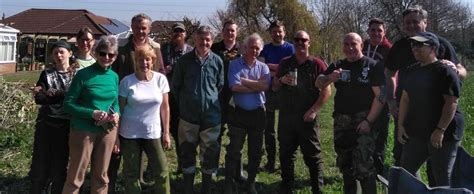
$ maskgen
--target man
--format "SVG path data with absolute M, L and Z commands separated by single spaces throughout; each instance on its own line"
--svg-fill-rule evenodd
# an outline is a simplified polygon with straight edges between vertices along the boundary
M 334 83 L 337 91 L 334 100 L 334 144 L 337 155 L 337 161 L 336 163 L 343 175 L 344 187 L 344 193 L 356 193 L 357 187 L 356 180 L 359 180 L 362 187 L 362 192 L 366 194 L 376 194 L 376 170 L 374 166 L 372 157 L 375 149 L 374 132 L 371 127 L 378 116 L 383 106 L 383 102 L 380 96 L 384 80 L 383 67 L 379 65 L 376 61 L 363 55 L 362 50 L 362 38 L 357 33 L 349 33 L 344 36 L 343 43 L 343 52 L 346 58 L 330 65 L 324 74 L 319 76 L 316 83 L 320 89 L 326 88 L 329 84 Z M 355 98 L 358 102 L 354 103 Z
M 399 126 L 398 137 L 398 141 L 404 145 L 401 161 L 401 166 L 409 172 L 415 174 L 424 162 L 430 157 L 431 167 L 430 171 L 435 181 L 433 186 L 451 186 L 451 178 L 458 148 L 462 139 L 464 127 L 464 119 L 458 105 L 458 100 L 460 96 L 461 86 L 461 82 L 456 72 L 450 67 L 445 65 L 436 58 L 436 51 L 439 46 L 439 42 L 438 38 L 435 34 L 428 32 L 423 32 L 415 36 L 410 38 L 414 56 L 418 62 L 407 68 L 406 77 L 410 83 L 409 85 L 404 85 L 400 105 L 398 125 Z
M 154 49 L 156 53 L 157 57 L 156 64 L 153 65 L 154 71 L 160 71 L 163 67 L 163 63 L 161 54 L 160 49 L 160 44 L 155 42 L 150 38 L 148 36 L 150 32 L 151 28 L 152 19 L 147 15 L 143 13 L 139 13 L 132 18 L 131 21 L 132 35 L 126 39 L 119 40 L 119 47 L 118 54 L 117 58 L 112 66 L 112 70 L 114 70 L 118 75 L 120 81 L 126 76 L 135 72 L 135 67 L 134 53 L 137 48 L 142 47 L 147 45 Z M 115 185 L 117 177 L 118 170 L 120 166 L 121 158 L 120 153 L 113 153 L 109 167 L 109 193 L 115 193 Z M 144 164 L 144 158 L 142 158 L 140 181 L 143 185 L 145 182 L 143 178 L 143 173 L 145 169 Z
M 387 39 L 385 35 L 386 29 L 385 23 L 382 19 L 378 18 L 374 18 L 369 21 L 368 28 L 367 32 L 369 36 L 369 39 L 365 40 L 364 43 L 363 53 L 364 55 L 373 59 L 382 64 L 387 56 L 392 46 L 391 42 Z M 373 157 L 375 166 L 379 175 L 385 175 L 384 170 L 385 153 L 387 145 L 388 130 L 390 117 L 387 104 L 386 106 L 385 104 L 379 116 L 374 123 L 372 128 L 376 131 L 375 137 L 376 149 Z
M 186 33 L 184 24 L 178 22 L 172 25 L 171 39 L 169 43 L 165 43 L 161 48 L 163 58 L 165 74 L 168 78 L 168 82 L 171 83 L 172 79 L 173 70 L 179 58 L 185 54 L 192 51 L 194 48 L 186 43 Z M 180 150 L 178 138 L 178 130 L 179 112 L 178 105 L 173 95 L 169 95 L 170 109 L 170 117 L 171 115 L 170 124 L 170 131 L 173 137 L 175 142 L 175 146 L 177 157 L 177 171 L 180 172 L 181 168 L 181 160 L 179 157 Z
M 222 30 L 222 34 L 223 40 L 217 43 L 214 43 L 211 48 L 212 51 L 220 56 L 224 63 L 224 86 L 221 92 L 219 97 L 221 102 L 222 113 L 221 132 L 219 136 L 219 144 L 222 145 L 222 137 L 225 131 L 225 124 L 228 123 L 228 115 L 231 110 L 232 112 L 232 107 L 229 106 L 229 102 L 232 96 L 232 92 L 228 86 L 228 69 L 230 61 L 231 61 L 241 56 L 239 52 L 239 45 L 236 40 L 238 32 L 238 27 L 235 21 L 231 19 L 224 21 Z M 243 166 L 240 159 L 238 166 L 240 166 L 236 175 L 238 176 L 237 181 L 244 182 L 247 178 L 243 171 Z M 219 159 L 215 162 L 219 165 Z
M 411 51 L 409 37 L 415 36 L 421 32 L 426 32 L 427 24 L 427 11 L 423 9 L 420 5 L 416 5 L 408 8 L 402 13 L 403 21 L 403 30 L 407 36 L 395 42 L 385 61 L 385 71 L 387 79 L 387 85 L 386 89 L 387 101 L 390 111 L 394 118 L 395 122 L 395 137 L 397 134 L 398 128 L 397 124 L 398 110 L 398 106 L 403 88 L 403 81 L 405 80 L 404 73 L 408 66 L 416 62 L 416 59 Z M 461 80 L 466 76 L 466 69 L 460 64 L 453 47 L 446 39 L 438 36 L 440 45 L 437 51 L 437 59 L 446 59 L 441 61 L 453 68 L 458 74 Z M 402 152 L 402 146 L 398 141 L 394 141 L 394 145 L 393 152 L 395 161 L 394 165 L 400 166 L 400 159 Z M 429 175 L 430 185 L 434 184 L 433 180 Z M 428 162 L 428 167 L 430 166 L 430 162 Z
M 134 52 L 137 48 L 142 47 L 147 45 L 154 49 L 158 57 L 157 64 L 154 64 L 154 71 L 159 71 L 163 72 L 163 63 L 162 56 L 160 50 L 160 44 L 153 41 L 149 36 L 151 28 L 152 19 L 146 14 L 141 13 L 133 16 L 131 23 L 132 35 L 126 39 L 119 40 L 119 54 L 116 61 L 114 63 L 112 68 L 119 76 L 120 81 L 124 77 L 134 72 Z
M 272 42 L 265 45 L 260 55 L 260 60 L 267 64 L 271 72 L 273 78 L 275 75 L 279 65 L 280 61 L 285 57 L 290 56 L 294 54 L 294 48 L 292 44 L 285 41 L 285 27 L 283 22 L 277 20 L 271 23 L 269 29 L 272 38 Z M 278 107 L 278 103 L 276 94 L 272 90 L 266 91 L 266 96 L 267 100 L 265 105 L 267 110 L 267 122 L 265 132 L 265 149 L 267 153 L 267 163 L 262 170 L 269 172 L 274 172 L 275 170 L 276 145 L 275 138 L 275 111 Z
M 256 33 L 247 37 L 244 41 L 242 46 L 243 50 L 243 56 L 231 62 L 228 76 L 229 86 L 232 90 L 235 108 L 229 117 L 229 131 L 230 143 L 227 147 L 226 162 L 226 181 L 225 194 L 231 194 L 235 192 L 235 182 L 236 172 L 239 172 L 243 146 L 246 136 L 248 136 L 248 179 L 245 185 L 248 194 L 256 194 L 255 181 L 262 154 L 263 136 L 266 122 L 265 115 L 265 96 L 264 91 L 268 89 L 270 84 L 270 72 L 267 65 L 257 60 L 260 52 L 263 47 L 263 39 Z
M 182 169 L 184 176 L 184 193 L 189 194 L 193 193 L 193 187 L 196 168 L 196 149 L 199 144 L 200 152 L 202 179 L 201 193 L 210 193 L 210 188 L 212 180 L 212 174 L 217 168 L 216 160 L 219 155 L 219 145 L 217 140 L 220 133 L 221 113 L 220 103 L 218 96 L 224 84 L 224 72 L 223 62 L 220 57 L 210 50 L 214 37 L 209 26 L 200 26 L 195 32 L 193 38 L 195 45 L 194 51 L 187 53 L 181 57 L 175 67 L 171 86 L 179 106 L 180 118 L 178 130 L 178 138 L 181 150 L 180 155 L 182 162 Z
M 309 169 L 312 189 L 312 193 L 322 193 L 323 181 L 322 157 L 319 133 L 319 113 L 324 103 L 329 99 L 331 92 L 329 85 L 319 90 L 314 84 L 318 75 L 322 74 L 326 70 L 327 66 L 322 60 L 314 57 L 309 54 L 310 38 L 307 32 L 303 31 L 298 31 L 294 37 L 295 54 L 282 60 L 272 86 L 273 91 L 280 91 L 280 105 L 278 135 L 280 152 L 281 174 L 282 181 L 279 194 L 293 193 L 294 173 L 294 162 L 298 145 L 301 149 L 305 163 Z M 292 74 L 292 71 L 296 73 L 295 78 Z

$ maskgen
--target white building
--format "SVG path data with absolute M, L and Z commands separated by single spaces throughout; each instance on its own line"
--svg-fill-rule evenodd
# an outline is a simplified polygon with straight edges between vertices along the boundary
M 11 27 L 5 25 L 0 23 L 0 74 L 9 73 L 14 73 L 16 69 L 16 62 L 17 64 L 16 58 L 17 38 L 17 34 L 21 32 L 20 31 Z

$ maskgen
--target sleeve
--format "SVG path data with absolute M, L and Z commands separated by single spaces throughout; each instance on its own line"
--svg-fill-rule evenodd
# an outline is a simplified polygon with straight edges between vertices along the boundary
M 441 59 L 445 59 L 450 61 L 454 63 L 455 64 L 460 64 L 459 59 L 458 59 L 454 48 L 450 42 L 444 38 L 441 37 L 439 38 L 440 42 L 440 47 L 438 50 L 438 58 Z
M 387 56 L 384 61 L 384 64 L 386 68 L 393 71 L 396 71 L 401 68 L 400 67 L 399 61 L 397 59 L 397 55 L 399 48 L 400 43 L 399 42 L 395 42 L 395 43 L 391 49 L 389 51 Z
M 119 96 L 122 97 L 127 98 L 128 94 L 128 86 L 129 88 L 128 79 L 129 81 L 128 77 L 126 77 L 120 81 L 119 90 Z
M 120 109 L 118 97 L 120 95 L 115 95 L 115 98 L 113 103 L 112 104 L 113 108 L 114 106 L 114 111 L 119 114 L 120 114 L 121 110 L 120 112 Z M 115 81 L 116 85 L 115 83 L 115 86 L 118 94 L 119 87 L 118 89 L 119 85 L 119 80 L 118 75 L 114 73 Z M 92 113 L 91 114 L 92 116 Z
M 289 49 L 291 53 L 290 52 L 288 56 L 290 56 L 294 54 L 295 54 L 295 52 L 294 45 L 292 44 L 290 44 L 290 48 Z
M 216 61 L 219 67 L 219 72 L 218 72 L 219 74 L 217 75 L 218 77 L 217 87 L 219 92 L 222 91 L 222 90 L 224 86 L 225 81 L 224 66 L 223 60 L 217 55 L 216 56 Z
M 377 62 L 374 66 L 373 68 L 371 80 L 371 85 L 374 86 L 380 86 L 385 85 L 385 76 L 383 66 L 383 64 L 379 62 Z
M 276 78 L 278 78 L 278 79 L 284 76 L 288 71 L 288 60 L 290 60 L 289 58 L 287 59 L 282 59 L 279 66 L 278 65 L 278 69 L 276 74 Z
M 185 59 L 187 55 L 184 55 L 184 56 L 180 58 L 175 66 L 175 68 L 173 71 L 173 73 L 171 85 L 171 91 L 173 91 L 173 94 L 176 100 L 178 101 L 179 99 L 179 95 L 181 88 L 183 84 L 184 74 L 184 69 L 183 69 L 186 62 L 185 63 Z
M 328 68 L 328 66 L 325 61 L 319 58 L 316 58 L 312 61 L 314 62 L 316 66 L 315 70 L 315 72 L 316 70 L 315 75 L 318 75 L 324 73 Z
M 38 80 L 36 84 L 36 86 L 38 86 L 42 87 L 42 90 L 37 93 L 34 97 L 35 101 L 36 104 L 43 105 L 50 104 L 49 99 L 46 93 L 46 92 L 49 88 L 47 82 L 46 74 L 45 70 L 43 71 L 42 71 Z
M 271 76 L 270 71 L 267 65 L 263 63 L 262 64 L 263 68 L 262 69 L 262 76 L 265 76 L 266 81 L 269 86 L 271 83 Z
M 234 60 L 229 64 L 228 75 L 228 80 L 229 88 L 231 88 L 235 85 L 240 85 L 240 77 L 238 69 L 239 61 L 241 60 Z
M 83 75 L 79 72 L 73 79 L 70 87 L 65 97 L 64 104 L 64 111 L 70 114 L 74 117 L 88 118 L 92 118 L 92 115 L 94 110 L 92 109 L 81 106 L 78 102 L 79 102 L 80 98 L 84 85 Z M 80 71 L 83 72 L 85 71 Z M 118 94 L 117 97 L 118 99 Z
M 167 78 L 162 74 L 158 73 L 155 74 L 159 76 L 158 83 L 158 88 L 160 89 L 160 93 L 169 93 L 170 91 L 170 89 Z
M 442 66 L 443 70 L 441 74 L 442 78 L 443 81 L 440 83 L 443 83 L 443 85 L 441 89 L 442 94 L 452 96 L 454 96 L 458 98 L 460 97 L 461 87 L 461 82 L 458 76 L 454 70 L 444 65 Z

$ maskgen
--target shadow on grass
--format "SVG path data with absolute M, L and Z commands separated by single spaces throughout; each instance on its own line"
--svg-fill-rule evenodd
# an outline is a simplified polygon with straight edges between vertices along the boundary
M 29 183 L 28 177 L 10 177 L 0 176 L 0 192 L 8 194 L 24 193 L 28 193 L 29 192 L 28 190 L 30 186 Z

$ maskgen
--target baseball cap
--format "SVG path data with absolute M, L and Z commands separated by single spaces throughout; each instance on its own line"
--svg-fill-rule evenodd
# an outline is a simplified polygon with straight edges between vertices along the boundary
M 186 30 L 184 24 L 180 22 L 176 22 L 178 23 L 174 23 L 172 26 L 172 30 L 178 29 L 182 29 L 184 32 Z
M 417 36 L 410 37 L 411 40 L 416 40 L 414 41 L 426 43 L 434 46 L 439 47 L 439 41 L 438 36 L 430 32 L 421 32 L 416 35 Z

